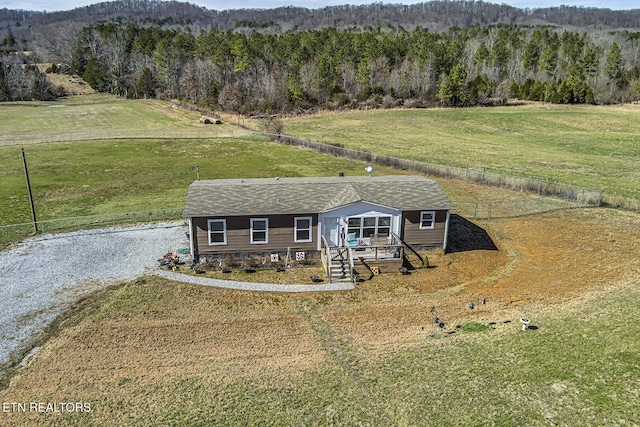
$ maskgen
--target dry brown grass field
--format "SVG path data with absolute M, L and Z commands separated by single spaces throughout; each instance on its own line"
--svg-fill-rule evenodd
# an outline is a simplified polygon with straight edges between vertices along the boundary
M 581 324 L 599 323 L 604 315 L 598 302 L 637 287 L 640 270 L 640 217 L 634 213 L 599 208 L 558 211 L 525 217 L 472 223 L 459 218 L 453 222 L 451 233 L 456 253 L 428 253 L 432 268 L 414 270 L 411 275 L 382 274 L 358 285 L 354 291 L 328 293 L 286 294 L 235 291 L 177 283 L 152 277 L 107 288 L 81 302 L 54 327 L 51 338 L 0 393 L 2 402 L 91 402 L 91 413 L 67 414 L 7 413 L 0 415 L 0 425 L 404 425 L 437 425 L 448 418 L 455 426 L 484 420 L 465 416 L 484 394 L 508 393 L 482 407 L 497 417 L 487 424 L 500 424 L 502 411 L 508 425 L 548 424 L 597 421 L 608 423 L 594 397 L 575 403 L 569 394 L 574 387 L 585 393 L 582 385 L 563 374 L 545 372 L 550 387 L 560 390 L 553 401 L 524 378 L 496 373 L 510 370 L 522 339 L 518 318 L 530 317 L 537 330 L 528 332 L 533 348 L 546 354 L 561 354 L 563 333 L 585 342 L 591 332 L 555 329 L 568 319 L 579 319 Z M 460 366 L 458 351 L 487 351 L 493 347 L 504 368 L 491 364 L 486 373 L 476 374 L 473 386 L 461 371 L 478 369 Z M 438 393 L 455 394 L 457 389 L 466 400 L 456 409 L 430 404 L 429 399 L 443 399 Z M 493 330 L 481 334 L 465 333 L 455 327 L 477 323 L 492 324 Z M 605 363 L 593 373 L 576 368 L 581 375 L 609 380 Z M 424 354 L 449 354 L 442 363 L 424 358 Z M 516 401 L 531 400 L 523 412 L 509 407 Z M 443 332 L 434 325 L 433 315 L 447 323 Z M 473 249 L 488 243 L 489 237 L 498 250 Z M 413 412 L 419 407 L 434 418 L 423 419 Z M 436 373 L 433 379 L 420 379 L 427 369 Z M 616 416 L 633 421 L 633 416 L 623 411 Z M 410 379 L 402 375 L 403 368 L 415 374 Z M 470 233 L 484 228 L 486 236 Z M 539 408 L 550 404 L 549 415 Z

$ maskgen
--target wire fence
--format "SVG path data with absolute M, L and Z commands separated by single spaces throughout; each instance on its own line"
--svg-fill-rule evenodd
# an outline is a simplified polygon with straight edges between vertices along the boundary
M 5 245 L 10 243 L 19 241 L 35 234 L 37 229 L 39 233 L 59 233 L 92 229 L 140 224 L 145 223 L 155 223 L 165 221 L 175 221 L 183 219 L 183 208 L 166 208 L 168 209 L 141 211 L 73 217 L 45 220 L 27 223 L 0 226 L 0 242 Z
M 625 209 L 625 210 L 640 211 L 640 200 L 620 195 L 615 192 L 612 194 L 603 193 L 602 204 L 611 207 Z
M 272 140 L 284 144 L 307 148 L 323 153 L 392 168 L 420 173 L 426 175 L 466 181 L 496 187 L 519 191 L 537 195 L 556 198 L 584 205 L 599 206 L 602 201 L 602 190 L 587 188 L 532 178 L 493 173 L 484 169 L 464 168 L 433 164 L 384 155 L 380 155 L 365 151 L 350 149 L 341 146 L 309 141 L 285 135 L 275 134 L 264 134 Z
M 139 211 L 53 219 L 27 223 L 0 226 L 0 243 L 6 245 L 34 235 L 37 226 L 38 233 L 47 233 L 51 234 L 110 227 L 183 220 L 183 208 L 169 208 L 168 209 Z M 530 197 L 513 200 L 501 201 L 482 201 L 478 202 L 462 201 L 454 201 L 456 213 L 468 218 L 479 219 L 489 219 L 510 218 L 558 210 L 586 206 L 572 201 L 545 197 Z
M 216 137 L 225 138 L 223 137 L 234 138 L 249 135 L 251 132 L 245 130 L 229 129 L 221 129 L 215 125 L 209 125 L 198 128 L 172 129 L 149 129 L 145 130 L 135 129 L 128 130 L 116 129 L 110 129 L 86 131 L 53 132 L 49 133 L 34 133 L 18 135 L 14 134 L 0 135 L 0 146 L 23 145 L 27 144 L 84 141 L 91 141 L 121 139 L 121 140 L 136 139 L 172 139 L 176 140 L 197 139 Z
M 462 201 L 454 202 L 457 213 L 476 219 L 486 219 L 507 218 L 535 214 L 554 210 L 587 206 L 599 206 L 603 202 L 603 191 L 531 178 L 492 173 L 483 169 L 463 168 L 433 164 L 345 148 L 341 146 L 315 142 L 278 134 L 262 134 L 279 143 L 308 148 L 319 152 L 427 175 L 455 179 L 524 192 L 538 196 L 504 201 L 484 201 L 478 202 Z M 5 244 L 18 241 L 37 232 L 45 233 L 56 233 L 107 227 L 183 219 L 182 207 L 165 209 L 54 219 L 28 223 L 0 226 L 0 243 Z M 638 202 L 628 204 L 627 208 L 638 209 Z M 614 195 L 613 200 L 604 200 L 608 204 L 617 203 Z M 87 139 L 85 134 L 78 139 Z M 131 133 L 127 133 L 127 137 L 131 138 Z

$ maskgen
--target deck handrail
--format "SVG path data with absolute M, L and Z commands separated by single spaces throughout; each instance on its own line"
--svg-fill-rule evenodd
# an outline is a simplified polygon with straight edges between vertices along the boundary
M 421 263 L 424 263 L 424 260 L 422 256 L 417 252 L 408 244 L 401 239 L 397 234 L 393 233 L 390 234 L 403 246 L 410 250 L 413 254 L 417 256 Z
M 350 271 L 349 270 L 350 277 L 353 277 L 354 265 L 354 259 L 351 247 L 347 247 L 348 259 Z
M 326 276 L 330 278 L 331 264 L 331 258 L 330 247 L 324 235 L 321 235 L 321 259 L 325 270 Z

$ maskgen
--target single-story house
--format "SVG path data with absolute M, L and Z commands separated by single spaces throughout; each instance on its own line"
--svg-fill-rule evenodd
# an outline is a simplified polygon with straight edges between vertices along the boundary
M 194 259 L 218 257 L 228 254 L 253 253 L 257 254 L 322 252 L 330 249 L 350 248 L 364 252 L 365 248 L 409 245 L 415 248 L 439 248 L 446 249 L 449 215 L 454 206 L 435 181 L 419 176 L 335 176 L 333 177 L 199 180 L 192 183 L 189 188 L 184 214 L 188 221 L 191 253 Z M 396 251 L 393 256 L 399 258 Z

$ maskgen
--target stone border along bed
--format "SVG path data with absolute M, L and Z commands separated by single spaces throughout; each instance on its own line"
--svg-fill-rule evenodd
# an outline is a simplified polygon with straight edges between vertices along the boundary
M 353 283 L 331 283 L 319 285 L 296 285 L 268 284 L 248 282 L 242 282 L 201 277 L 163 270 L 159 270 L 153 274 L 161 277 L 176 281 L 201 285 L 241 290 L 252 291 L 283 292 L 293 292 L 291 293 L 304 292 L 335 291 L 355 289 Z
M 47 234 L 19 242 L 0 252 L 0 357 L 0 370 L 17 363 L 35 344 L 46 327 L 67 308 L 84 296 L 113 282 L 134 280 L 147 275 L 155 275 L 172 280 L 202 285 L 253 291 L 296 292 L 343 290 L 353 289 L 353 284 L 291 285 L 265 284 L 220 280 L 187 275 L 159 269 L 157 260 L 165 254 L 189 246 L 185 225 L 181 222 L 165 223 L 89 230 L 60 234 Z

